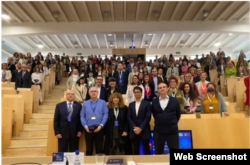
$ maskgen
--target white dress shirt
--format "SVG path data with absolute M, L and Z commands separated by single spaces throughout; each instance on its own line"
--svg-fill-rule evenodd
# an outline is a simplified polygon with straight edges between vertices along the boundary
M 169 97 L 167 95 L 165 99 L 162 99 L 160 95 L 159 97 L 159 100 L 161 108 L 162 108 L 164 111 L 167 106 L 169 101 Z
M 135 107 L 136 111 L 136 116 L 138 116 L 139 109 L 141 102 L 142 101 L 138 102 L 136 101 Z
M 98 93 L 98 98 L 100 98 L 101 87 L 97 87 Z

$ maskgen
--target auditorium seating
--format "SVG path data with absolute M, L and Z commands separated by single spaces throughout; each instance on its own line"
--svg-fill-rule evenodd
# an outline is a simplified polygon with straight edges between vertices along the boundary
M 42 105 L 39 105 L 39 86 L 34 86 L 30 89 L 18 89 L 19 94 L 16 93 L 15 84 L 11 83 L 2 84 L 2 132 L 5 136 L 2 140 L 2 153 L 6 156 L 26 155 L 39 156 L 51 156 L 52 152 L 57 152 L 57 140 L 54 135 L 53 126 L 53 119 L 55 106 L 58 102 L 66 100 L 65 93 L 67 79 L 62 79 L 60 86 L 55 86 L 55 74 L 52 68 L 51 70 L 51 74 L 44 79 L 42 92 L 44 99 Z M 232 78 L 227 79 L 227 86 L 225 86 L 225 80 L 224 76 L 220 76 L 221 85 L 217 87 L 223 95 L 227 105 L 230 116 L 226 117 L 223 113 L 222 117 L 218 114 L 182 114 L 179 124 L 179 130 L 192 130 L 193 134 L 193 138 L 194 148 L 249 148 L 249 126 L 249 118 L 246 118 L 243 110 L 247 108 L 244 105 L 244 94 L 245 87 L 242 79 Z M 81 136 L 80 143 L 80 150 L 85 152 L 85 144 L 84 135 Z M 218 79 L 216 74 L 212 81 L 217 84 Z M 150 124 L 152 130 L 154 125 L 154 124 L 153 116 Z M 125 105 L 129 105 L 126 102 L 125 95 L 123 95 Z

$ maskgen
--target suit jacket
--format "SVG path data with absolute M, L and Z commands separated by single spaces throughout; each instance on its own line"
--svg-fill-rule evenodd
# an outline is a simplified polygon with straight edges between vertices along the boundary
M 80 103 L 74 101 L 72 106 L 73 110 L 73 112 L 71 118 L 71 122 L 68 122 L 68 106 L 66 101 L 59 103 L 56 106 L 54 117 L 54 129 L 55 135 L 61 134 L 63 139 L 67 139 L 72 138 L 72 139 L 77 138 L 77 133 L 83 131 L 83 128 L 80 119 L 80 115 L 81 109 L 82 107 Z
M 221 71 L 222 72 L 221 66 L 220 64 L 217 68 L 218 75 L 218 79 L 220 76 Z M 224 74 L 225 74 L 226 66 L 225 64 L 223 67 Z
M 127 72 L 123 71 L 122 70 L 122 74 L 125 74 L 121 76 L 125 77 L 124 78 L 124 81 L 123 79 L 125 87 L 127 87 L 128 81 L 128 76 Z M 117 87 L 119 84 L 119 80 L 120 76 L 119 78 L 119 73 L 120 72 L 116 71 L 115 70 L 114 77 L 116 79 Z
M 160 77 L 164 83 L 167 83 L 167 80 L 165 76 L 163 74 L 161 78 L 158 74 L 158 77 Z
M 27 70 L 24 76 L 22 78 L 22 75 L 23 71 L 20 71 L 17 76 L 16 81 L 16 89 L 19 88 L 31 88 L 32 83 L 31 79 L 31 75 Z
M 179 75 L 179 69 L 176 67 L 173 68 L 174 71 L 173 76 L 178 77 Z M 167 79 L 171 77 L 172 75 L 171 74 L 172 68 L 170 68 L 172 67 L 168 68 L 167 73 L 166 75 Z
M 16 68 L 14 64 L 8 64 L 8 67 L 11 72 L 12 73 Z
M 144 100 L 142 100 L 140 105 L 139 108 L 137 117 L 136 115 L 136 103 L 135 101 L 129 104 L 128 113 L 128 120 L 130 128 L 129 129 L 129 138 L 132 139 L 133 139 L 135 135 L 134 130 L 133 132 L 134 127 L 138 127 L 142 129 L 141 134 L 141 138 L 144 139 L 150 139 L 151 134 L 150 127 L 150 123 L 149 125 L 151 118 L 151 106 L 149 102 Z
M 12 82 L 16 82 L 18 74 L 19 73 L 18 70 L 14 70 L 12 73 L 11 83 Z
M 178 100 L 176 98 L 169 96 L 169 100 L 166 108 L 163 110 L 160 105 L 159 97 L 155 98 L 152 102 L 152 113 L 153 115 L 155 120 L 155 124 L 154 131 L 160 133 L 165 134 L 170 133 L 174 133 L 178 132 L 178 122 L 180 118 L 181 114 L 181 112 Z
M 150 81 L 150 85 L 153 87 L 153 91 L 155 91 L 154 88 L 155 90 L 155 86 L 153 78 L 154 77 L 150 78 L 149 83 Z M 161 78 L 157 76 L 158 82 L 157 80 L 158 84 L 158 85 L 162 82 L 163 82 Z M 158 91 L 158 90 L 157 89 L 157 91 Z
M 101 99 L 105 101 L 106 102 L 108 102 L 108 96 L 107 98 L 108 94 L 107 89 L 105 87 L 101 86 L 100 95 L 99 99 Z M 89 90 L 88 88 L 88 90 L 86 100 L 89 100 L 90 99 Z

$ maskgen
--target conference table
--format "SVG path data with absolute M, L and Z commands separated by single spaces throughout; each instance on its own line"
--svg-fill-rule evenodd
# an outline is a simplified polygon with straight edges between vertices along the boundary
M 153 165 L 151 164 L 158 165 L 169 165 L 169 155 L 158 155 L 140 156 L 132 156 L 134 155 L 129 156 L 125 156 L 121 155 L 122 156 L 105 156 L 105 164 L 108 160 L 109 159 L 122 159 L 125 161 L 133 161 L 138 165 Z M 32 162 L 35 163 L 43 164 L 47 165 L 52 162 L 52 156 L 46 156 L 42 157 L 15 157 L 13 160 L 13 157 L 2 157 L 2 164 L 5 165 L 21 163 L 27 162 L 32 163 Z M 84 159 L 84 165 L 96 165 L 95 160 L 95 156 L 85 156 Z M 27 163 L 27 165 L 31 165 L 29 164 Z

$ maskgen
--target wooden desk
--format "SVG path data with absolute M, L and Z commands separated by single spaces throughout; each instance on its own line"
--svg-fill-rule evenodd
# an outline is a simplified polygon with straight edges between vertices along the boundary
M 230 77 L 232 78 L 228 78 L 226 79 L 227 83 L 227 87 L 228 97 L 229 102 L 235 102 L 236 100 L 236 83 L 238 80 L 238 78 L 236 77 Z
M 246 110 L 245 101 L 244 99 L 246 94 L 245 95 L 246 88 L 244 83 L 244 79 L 241 78 L 239 82 L 238 80 L 236 83 L 236 98 L 237 106 L 240 107 L 241 112 L 242 111 Z
M 12 128 L 13 112 L 12 107 L 2 107 L 2 154 L 6 154 L 5 153 L 6 148 L 10 146 L 10 142 L 12 135 Z

